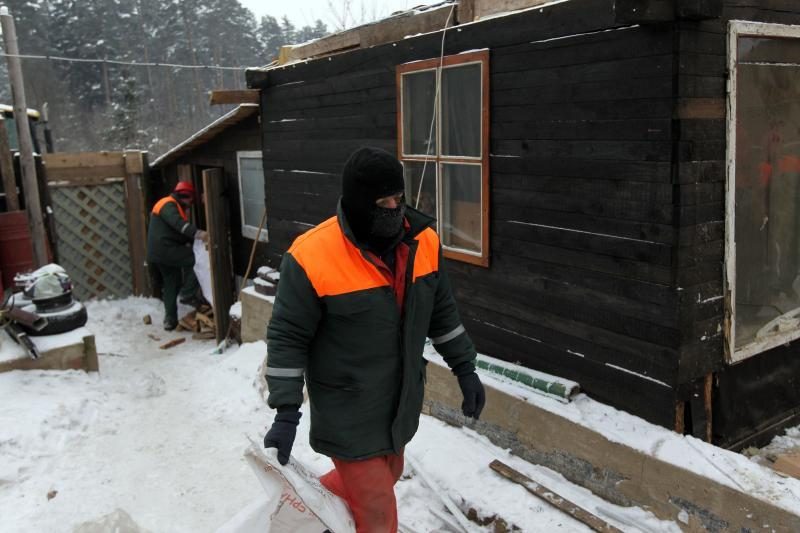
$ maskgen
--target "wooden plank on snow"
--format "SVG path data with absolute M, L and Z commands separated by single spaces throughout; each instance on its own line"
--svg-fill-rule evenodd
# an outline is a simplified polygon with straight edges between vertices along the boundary
M 535 495 L 568 515 L 585 524 L 595 531 L 604 532 L 622 533 L 622 531 L 588 511 L 553 491 L 539 484 L 527 476 L 498 460 L 494 460 L 489 466 L 494 471 L 525 488 L 530 493 Z

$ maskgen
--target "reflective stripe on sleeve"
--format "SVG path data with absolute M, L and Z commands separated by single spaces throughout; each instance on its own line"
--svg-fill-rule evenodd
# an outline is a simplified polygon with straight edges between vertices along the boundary
M 456 338 L 460 335 L 466 331 L 463 325 L 460 325 L 448 333 L 431 339 L 433 344 L 441 344 L 449 341 Z
M 181 229 L 181 233 L 185 233 L 186 229 L 189 227 L 189 223 L 188 222 L 184 224 L 184 225 Z
M 304 373 L 304 368 L 281 368 L 267 367 L 266 372 L 266 376 L 281 377 L 301 377 Z

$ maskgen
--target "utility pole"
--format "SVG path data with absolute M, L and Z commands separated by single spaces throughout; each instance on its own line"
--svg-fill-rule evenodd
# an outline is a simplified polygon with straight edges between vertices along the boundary
M 46 238 L 37 181 L 31 134 L 27 112 L 23 78 L 14 20 L 6 6 L 1 6 L 0 11 L 0 21 L 7 58 L 8 72 L 11 84 L 19 146 L 23 188 L 27 215 L 31 232 L 33 243 L 34 260 L 39 268 L 47 263 Z

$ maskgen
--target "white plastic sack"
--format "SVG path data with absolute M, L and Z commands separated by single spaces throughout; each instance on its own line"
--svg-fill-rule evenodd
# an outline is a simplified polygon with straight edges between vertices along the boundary
M 205 246 L 205 243 L 199 239 L 194 239 L 193 249 L 195 260 L 194 271 L 199 283 L 204 298 L 213 306 L 213 294 L 212 290 L 209 253 Z
M 355 533 L 355 525 L 348 507 L 340 498 L 328 491 L 310 471 L 293 457 L 287 465 L 280 465 L 277 459 L 277 450 L 273 448 L 265 450 L 251 441 L 251 445 L 245 453 L 245 458 L 252 468 L 266 492 L 266 498 L 252 503 L 216 532 L 219 533 L 322 533 L 327 530 L 333 533 Z

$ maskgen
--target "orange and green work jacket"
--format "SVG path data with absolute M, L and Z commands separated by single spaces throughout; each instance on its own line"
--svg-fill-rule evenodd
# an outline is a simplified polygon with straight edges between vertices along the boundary
M 351 460 L 399 452 L 417 431 L 423 399 L 426 363 L 421 354 L 428 336 L 450 367 L 475 360 L 476 351 L 460 320 L 448 279 L 442 267 L 442 255 L 438 236 L 431 227 L 434 219 L 407 207 L 406 230 L 397 259 L 407 256 L 405 264 L 395 264 L 395 272 L 405 272 L 400 288 L 393 273 L 378 258 L 357 243 L 339 206 L 338 214 L 297 238 L 281 261 L 281 278 L 267 334 L 268 350 L 266 377 L 269 389 L 268 403 L 272 408 L 303 404 L 303 383 L 307 384 L 311 418 L 310 445 L 321 454 Z
M 161 264 L 179 267 L 190 267 L 194 265 L 195 261 L 192 245 L 197 228 L 189 221 L 186 213 L 174 196 L 170 195 L 159 200 L 152 209 L 148 228 L 147 251 L 147 262 L 153 264 Z

